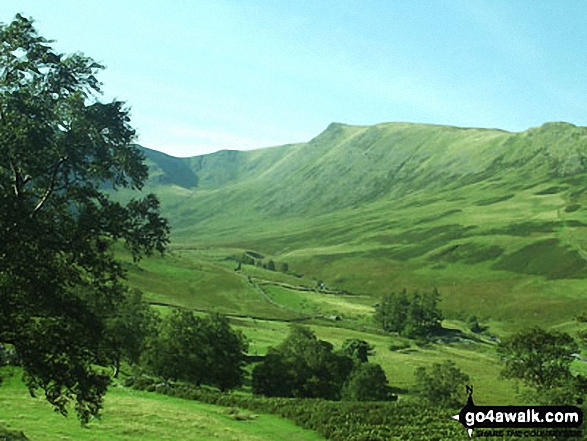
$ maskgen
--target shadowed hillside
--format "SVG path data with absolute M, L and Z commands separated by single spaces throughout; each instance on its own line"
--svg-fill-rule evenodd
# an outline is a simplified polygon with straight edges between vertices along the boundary
M 351 126 L 334 123 L 310 142 L 250 151 L 225 151 L 189 158 L 175 158 L 145 149 L 153 176 L 148 186 L 161 196 L 165 212 L 174 226 L 174 245 L 185 249 L 206 247 L 256 250 L 277 260 L 287 261 L 293 270 L 341 289 L 376 296 L 405 287 L 427 289 L 436 285 L 443 294 L 443 306 L 450 316 L 472 311 L 484 317 L 519 321 L 519 309 L 525 308 L 524 320 L 560 322 L 572 319 L 578 308 L 587 308 L 587 300 L 581 296 L 587 271 L 587 129 L 564 123 L 550 123 L 520 133 L 404 123 L 388 123 L 371 126 Z

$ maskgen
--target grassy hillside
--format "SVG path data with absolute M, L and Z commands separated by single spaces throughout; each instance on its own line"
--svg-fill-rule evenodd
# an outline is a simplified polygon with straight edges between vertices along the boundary
M 254 415 L 250 412 L 240 412 L 241 420 L 237 419 L 227 408 L 119 387 L 110 388 L 105 400 L 105 406 L 102 418 L 91 422 L 87 427 L 81 427 L 73 415 L 66 419 L 51 410 L 51 406 L 42 398 L 31 398 L 18 375 L 7 377 L 0 391 L 0 407 L 2 411 L 0 418 L 0 425 L 19 432 L 23 431 L 28 438 L 35 441 L 98 440 L 118 441 L 135 440 L 228 440 L 251 441 L 298 440 L 316 441 L 323 439 L 315 433 L 298 427 L 291 422 L 272 415 Z
M 473 312 L 484 318 L 520 324 L 544 323 L 559 324 L 572 320 L 579 310 L 587 310 L 587 298 L 583 295 L 587 270 L 587 129 L 564 123 L 551 123 L 521 133 L 401 123 L 389 123 L 372 126 L 330 125 L 323 133 L 308 143 L 243 152 L 224 151 L 198 157 L 178 159 L 145 149 L 153 175 L 147 190 L 158 193 L 173 227 L 173 248 L 187 253 L 205 250 L 230 250 L 224 257 L 252 250 L 276 261 L 287 261 L 291 271 L 332 287 L 375 298 L 387 292 L 405 287 L 416 289 L 438 287 L 443 296 L 443 309 L 450 318 Z M 213 283 L 205 286 L 210 295 L 222 292 Z

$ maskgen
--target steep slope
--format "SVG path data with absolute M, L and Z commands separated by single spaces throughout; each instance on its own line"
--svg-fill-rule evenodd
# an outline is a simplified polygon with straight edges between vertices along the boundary
M 390 122 L 373 126 L 351 126 L 333 123 L 311 142 L 246 152 L 227 151 L 181 160 L 146 150 L 154 176 L 149 188 L 159 193 L 174 227 L 174 244 L 186 247 L 225 247 L 256 250 L 280 260 L 287 260 L 294 270 L 354 292 L 376 295 L 404 287 L 425 288 L 436 286 L 446 293 L 445 309 L 452 313 L 475 311 L 490 317 L 514 319 L 522 306 L 537 320 L 570 318 L 580 308 L 587 308 L 587 300 L 581 296 L 587 272 L 587 129 L 564 123 L 550 123 L 521 133 Z
M 192 188 L 198 185 L 199 178 L 190 166 L 188 161 L 178 158 L 153 150 L 143 149 L 147 160 L 146 162 L 149 167 L 149 176 L 151 184 L 166 185 L 174 185 L 186 188 Z
M 233 199 L 246 196 L 249 203 L 254 202 L 257 212 L 273 215 L 309 213 L 323 213 L 388 197 L 402 197 L 418 191 L 432 191 L 472 184 L 488 179 L 503 179 L 513 172 L 518 182 L 522 178 L 535 180 L 570 177 L 585 172 L 587 165 L 587 130 L 569 124 L 553 123 L 521 133 L 509 133 L 497 130 L 461 129 L 452 127 L 389 123 L 369 127 L 347 126 L 340 124 L 331 124 L 326 131 L 308 143 L 245 152 L 227 151 L 186 159 L 173 158 L 172 168 L 170 157 L 161 162 L 162 153 L 148 151 L 158 183 L 172 183 L 182 187 L 200 190 L 220 190 L 223 198 Z M 184 178 L 188 168 L 192 171 L 190 178 Z

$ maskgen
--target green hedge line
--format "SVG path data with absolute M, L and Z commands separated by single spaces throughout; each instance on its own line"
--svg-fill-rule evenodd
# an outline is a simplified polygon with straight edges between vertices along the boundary
M 469 439 L 461 425 L 450 418 L 454 411 L 430 409 L 420 403 L 406 402 L 350 402 L 309 399 L 270 398 L 248 395 L 228 394 L 184 384 L 168 383 L 153 378 L 139 377 L 126 379 L 125 385 L 138 389 L 228 407 L 237 407 L 261 413 L 274 414 L 292 421 L 302 427 L 316 432 L 330 440 L 337 441 L 379 441 L 400 440 L 455 441 Z

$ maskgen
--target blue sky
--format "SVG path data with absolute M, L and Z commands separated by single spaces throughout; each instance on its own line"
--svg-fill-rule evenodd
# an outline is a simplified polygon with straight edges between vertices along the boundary
M 225 149 L 249 149 L 310 140 L 334 121 L 352 124 L 403 121 L 475 127 L 493 127 L 518 132 L 553 120 L 587 126 L 587 1 L 516 0 L 410 0 L 354 1 L 172 0 L 97 0 L 3 0 L 0 4 L 0 22 L 8 23 L 17 12 L 33 17 L 41 35 L 56 40 L 55 47 L 65 53 L 80 51 L 107 65 L 99 78 L 104 84 L 105 99 L 120 99 L 128 102 L 140 144 L 177 156 L 190 156 Z

